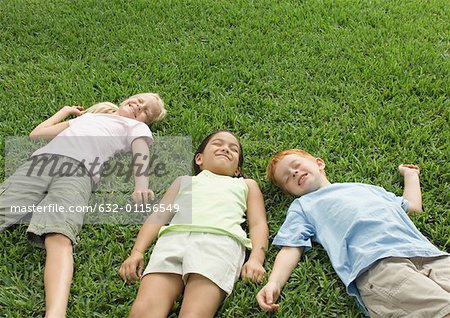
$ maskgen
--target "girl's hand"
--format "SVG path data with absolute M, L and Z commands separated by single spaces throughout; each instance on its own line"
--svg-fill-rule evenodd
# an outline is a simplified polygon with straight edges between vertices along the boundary
M 420 169 L 418 166 L 409 164 L 402 164 L 400 165 L 399 165 L 398 169 L 401 176 L 404 176 L 411 173 L 417 173 L 418 176 L 420 173 Z
M 247 278 L 253 281 L 253 282 L 257 282 L 260 283 L 263 279 L 265 275 L 266 272 L 263 266 L 258 262 L 251 259 L 249 259 L 243 266 L 241 271 L 241 275 L 243 279 Z
M 154 193 L 152 190 L 148 189 L 147 190 L 139 191 L 135 190 L 131 195 L 132 199 L 136 205 L 141 206 L 139 205 L 143 205 L 145 206 L 149 201 L 153 201 L 155 197 Z
M 84 108 L 81 106 L 64 106 L 63 109 L 65 112 L 67 116 L 75 116 L 77 117 L 84 113 Z
M 128 282 L 142 278 L 142 274 L 144 265 L 144 254 L 141 252 L 133 249 L 130 255 L 122 264 L 119 270 L 119 274 L 124 281 Z
M 272 282 L 269 281 L 258 293 L 256 297 L 258 303 L 261 309 L 268 311 L 276 311 L 279 307 L 280 306 L 274 302 L 278 299 L 278 298 L 281 292 L 280 288 L 276 283 Z

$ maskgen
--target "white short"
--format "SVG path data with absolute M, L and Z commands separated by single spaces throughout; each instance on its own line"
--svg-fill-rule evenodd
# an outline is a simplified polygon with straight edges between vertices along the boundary
M 181 275 L 184 282 L 186 284 L 189 274 L 194 273 L 202 275 L 212 281 L 228 294 L 231 293 L 235 282 L 238 280 L 245 256 L 245 249 L 239 242 L 232 238 L 225 235 L 191 232 L 169 232 L 162 235 L 158 240 L 154 248 L 147 266 L 144 272 L 144 275 L 151 273 L 173 273 Z

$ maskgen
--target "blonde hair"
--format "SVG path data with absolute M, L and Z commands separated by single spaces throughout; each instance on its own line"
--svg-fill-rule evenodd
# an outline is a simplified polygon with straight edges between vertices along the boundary
M 111 114 L 116 113 L 119 108 L 118 106 L 110 102 L 103 102 L 95 104 L 84 111 L 84 113 L 104 113 Z
M 153 118 L 152 117 L 152 122 L 158 122 L 163 120 L 167 114 L 164 103 L 159 94 L 155 93 L 147 93 L 155 98 L 160 108 L 160 112 Z
M 149 118 L 149 122 L 146 123 L 148 124 L 158 122 L 164 119 L 167 113 L 166 109 L 165 111 L 164 103 L 160 96 L 156 93 L 140 93 L 131 96 L 122 101 L 120 105 L 122 106 L 127 100 L 135 97 L 139 95 L 148 95 L 152 97 L 156 100 L 156 102 L 159 107 L 159 111 L 156 113 L 152 112 L 153 108 L 147 107 L 147 111 L 150 115 Z
M 301 149 L 288 149 L 283 151 L 282 151 L 273 156 L 268 165 L 266 171 L 266 179 L 270 182 L 278 186 L 280 186 L 276 181 L 274 176 L 276 165 L 286 156 L 291 154 L 295 154 L 305 158 L 313 160 L 317 158 L 313 156 L 307 152 Z
M 110 102 L 102 102 L 94 105 L 85 110 L 83 113 L 101 113 L 112 114 L 117 112 L 120 107 Z M 146 94 L 151 96 L 155 98 L 157 103 L 159 107 L 159 112 L 155 114 L 150 109 L 148 110 L 151 115 L 148 124 L 155 122 L 158 122 L 163 120 L 167 114 L 163 101 L 159 95 L 155 93 L 141 93 Z M 121 104 L 122 106 L 123 102 L 140 94 L 136 94 L 125 99 Z

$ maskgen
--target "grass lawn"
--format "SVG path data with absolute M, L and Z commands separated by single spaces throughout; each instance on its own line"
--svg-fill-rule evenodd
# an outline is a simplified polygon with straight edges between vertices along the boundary
M 3 0 L 0 13 L 0 166 L 4 166 L 5 136 L 25 136 L 38 124 L 64 105 L 90 105 L 99 101 L 117 102 L 134 93 L 149 91 L 161 93 L 170 114 L 166 121 L 152 127 L 155 136 L 191 136 L 194 147 L 210 132 L 219 128 L 231 129 L 241 136 L 245 152 L 244 173 L 257 180 L 264 194 L 272 239 L 282 222 L 291 200 L 266 183 L 264 177 L 266 163 L 275 152 L 292 147 L 301 147 L 325 160 L 331 182 L 364 182 L 381 186 L 399 195 L 403 192 L 401 180 L 396 170 L 399 163 L 420 164 L 424 213 L 412 219 L 422 233 L 443 250 L 450 250 L 450 129 L 450 27 L 450 7 L 447 0 L 375 1 L 348 0 L 324 1 L 129 1 Z M 67 317 L 125 317 L 136 295 L 137 286 L 125 286 L 117 275 L 118 268 L 130 251 L 139 227 L 135 225 L 108 225 L 85 225 L 75 252 L 75 270 Z M 261 286 L 240 281 L 216 317 L 363 317 L 333 270 L 323 249 L 317 245 L 301 262 L 284 288 L 279 313 L 269 314 L 260 311 L 254 297 Z M 42 317 L 44 312 L 43 279 L 44 252 L 29 245 L 25 237 L 25 227 L 19 226 L 0 234 L 0 317 Z M 271 247 L 265 266 L 269 273 L 277 250 Z M 5 179 L 1 168 L 0 179 Z

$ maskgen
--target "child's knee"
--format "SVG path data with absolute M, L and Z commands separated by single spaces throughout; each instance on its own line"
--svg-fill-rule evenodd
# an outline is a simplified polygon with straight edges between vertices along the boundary
M 132 307 L 130 313 L 128 317 L 131 318 L 135 318 L 144 317 L 145 315 L 144 313 L 146 312 L 142 305 L 135 302 Z
M 161 308 L 158 304 L 153 302 L 143 301 L 136 300 L 133 304 L 129 317 L 130 318 L 154 317 L 156 318 L 160 317 L 163 318 L 167 317 L 168 314 L 165 309 Z
M 196 311 L 197 310 L 193 310 L 191 311 L 185 311 L 182 313 L 181 313 L 179 317 L 182 318 L 203 318 L 208 317 L 208 315 L 204 313 L 200 310 Z M 213 317 L 212 315 L 211 317 Z
M 54 248 L 56 247 L 60 249 L 62 248 L 65 249 L 72 251 L 72 241 L 66 236 L 62 234 L 58 233 L 52 233 L 45 235 L 45 248 L 48 249 Z

